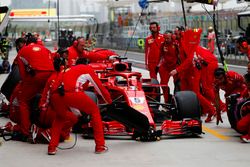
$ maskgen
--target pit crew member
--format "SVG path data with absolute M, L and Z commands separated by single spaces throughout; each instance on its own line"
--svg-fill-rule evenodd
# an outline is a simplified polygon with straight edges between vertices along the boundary
M 162 44 L 160 53 L 161 59 L 159 65 L 159 72 L 161 80 L 160 83 L 165 86 L 162 87 L 165 103 L 168 103 L 169 97 L 169 89 L 168 84 L 170 76 L 169 73 L 176 68 L 179 60 L 178 54 L 179 56 L 178 45 L 172 37 L 172 32 L 166 32 L 164 35 L 165 42 Z
M 219 122 L 223 122 L 221 116 L 219 100 L 220 100 L 219 93 L 220 88 L 221 90 L 225 91 L 225 98 L 232 94 L 240 94 L 241 97 L 244 97 L 247 91 L 247 87 L 243 77 L 239 74 L 233 71 L 227 71 L 227 72 L 222 68 L 217 68 L 214 73 L 215 79 L 214 85 L 215 95 L 215 101 L 217 120 L 217 124 L 218 126 Z M 226 100 L 226 105 L 228 105 L 228 103 Z
M 151 80 L 153 78 L 157 80 L 157 72 L 158 74 L 157 65 L 159 64 L 160 60 L 160 49 L 161 45 L 164 41 L 164 38 L 162 34 L 160 34 L 160 27 L 158 23 L 156 22 L 151 22 L 149 28 L 151 32 L 151 35 L 146 38 L 145 49 L 145 64 L 147 69 L 148 69 L 150 76 Z
M 77 118 L 75 114 L 69 111 L 69 108 L 72 107 L 77 109 L 82 112 L 84 112 L 91 115 L 92 122 L 94 133 L 94 137 L 96 145 L 95 149 L 95 153 L 102 153 L 106 152 L 108 148 L 105 145 L 104 136 L 101 117 L 100 112 L 98 107 L 91 98 L 87 96 L 84 92 L 88 87 L 89 83 L 93 85 L 95 89 L 103 98 L 108 104 L 113 103 L 109 93 L 103 85 L 90 66 L 84 65 L 76 65 L 66 70 L 60 74 L 59 78 L 54 85 L 52 90 L 51 99 L 51 104 L 56 113 L 56 118 L 52 126 L 52 133 L 51 140 L 48 147 L 48 154 L 52 155 L 56 154 L 56 148 L 59 142 L 59 138 L 64 123 L 70 119 L 73 120 Z
M 29 108 L 30 100 L 38 93 L 43 89 L 47 80 L 51 74 L 54 70 L 52 56 L 51 58 L 51 53 L 48 49 L 41 45 L 36 43 L 36 39 L 31 36 L 27 41 L 28 45 L 24 47 L 19 51 L 18 56 L 18 65 L 21 78 L 20 89 L 19 93 L 17 98 L 19 103 L 20 109 L 20 119 L 21 119 L 20 123 L 21 133 L 26 137 L 28 137 L 31 124 L 30 119 L 30 112 Z
M 85 41 L 84 37 L 78 37 L 73 43 L 73 45 L 68 48 L 68 66 L 71 67 L 71 66 L 76 64 L 76 60 L 79 58 L 84 57 L 84 56 L 87 52 L 84 51 L 85 47 L 85 45 L 86 41 Z

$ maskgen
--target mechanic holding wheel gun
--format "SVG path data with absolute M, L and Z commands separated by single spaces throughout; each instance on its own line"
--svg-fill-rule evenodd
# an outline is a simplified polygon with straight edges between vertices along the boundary
M 96 143 L 95 152 L 98 154 L 106 152 L 108 149 L 105 145 L 104 134 L 103 130 L 101 117 L 100 112 L 98 107 L 92 99 L 83 92 L 88 88 L 89 82 L 93 85 L 95 89 L 103 98 L 108 104 L 112 104 L 112 100 L 109 93 L 105 87 L 104 87 L 99 79 L 94 72 L 92 68 L 86 65 L 80 64 L 67 69 L 60 73 L 58 79 L 53 86 L 51 93 L 51 104 L 56 113 L 56 118 L 52 125 L 51 140 L 48 147 L 48 155 L 55 155 L 57 150 L 55 149 L 58 145 L 60 136 L 64 123 L 69 119 L 76 120 L 77 116 L 68 109 L 70 108 L 74 108 L 86 113 L 91 116 L 95 142 Z
M 161 46 L 165 39 L 164 38 L 162 34 L 160 34 L 160 27 L 158 23 L 156 22 L 151 22 L 149 28 L 151 32 L 151 35 L 146 38 L 145 49 L 145 62 L 146 68 L 149 72 L 151 80 L 152 78 L 157 80 L 157 75 L 159 68 L 157 65 L 159 64 L 160 60 L 160 50 Z

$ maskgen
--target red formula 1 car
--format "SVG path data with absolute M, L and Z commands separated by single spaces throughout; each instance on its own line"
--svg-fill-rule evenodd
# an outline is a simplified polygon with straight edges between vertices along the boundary
M 200 135 L 202 132 L 202 123 L 200 117 L 200 109 L 198 100 L 194 92 L 188 91 L 184 91 L 178 92 L 174 95 L 170 104 L 161 103 L 160 100 L 161 95 L 160 92 L 160 87 L 165 85 L 160 85 L 156 80 L 146 79 L 142 78 L 142 74 L 138 72 L 132 72 L 131 67 L 128 63 L 121 61 L 124 59 L 117 56 L 111 58 L 114 59 L 104 63 L 102 62 L 88 64 L 93 67 L 103 83 L 110 93 L 113 100 L 113 104 L 109 105 L 104 104 L 100 97 L 96 96 L 95 92 L 90 93 L 90 95 L 99 105 L 102 113 L 103 123 L 105 135 L 117 136 L 130 135 L 135 139 L 139 139 L 145 141 L 153 141 L 159 139 L 161 135 L 180 136 Z M 83 136 L 88 137 L 92 135 L 92 130 L 91 121 L 83 125 Z M 167 111 L 161 111 L 162 106 Z M 161 123 L 159 128 L 159 122 Z
M 159 139 L 162 135 L 182 136 L 199 135 L 202 133 L 202 129 L 200 117 L 200 111 L 198 99 L 194 93 L 189 91 L 178 92 L 173 96 L 171 104 L 161 103 L 160 99 L 161 95 L 160 90 L 161 85 L 155 80 L 147 79 L 142 78 L 142 74 L 138 72 L 132 72 L 131 64 L 123 61 L 127 58 L 122 58 L 116 55 L 108 55 L 106 59 L 94 62 L 89 64 L 96 72 L 103 83 L 109 91 L 113 100 L 112 104 L 108 105 L 103 102 L 101 96 L 100 98 L 91 86 L 87 93 L 100 107 L 105 135 L 118 136 L 132 136 L 132 138 L 144 141 L 153 141 Z M 74 128 L 77 132 L 79 126 L 84 136 L 92 136 L 92 125 L 89 116 L 85 115 Z M 37 105 L 31 107 L 33 111 L 37 110 Z M 160 110 L 163 106 L 167 110 L 163 112 Z M 9 82 L 13 83 L 13 78 L 17 77 L 9 77 L 12 79 Z M 8 91 L 12 89 L 9 87 Z

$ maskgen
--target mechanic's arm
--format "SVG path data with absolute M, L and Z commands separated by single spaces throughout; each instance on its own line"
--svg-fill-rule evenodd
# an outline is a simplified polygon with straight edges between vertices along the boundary
M 155 72 L 156 74 L 156 76 L 159 71 L 160 66 L 164 63 L 164 50 L 163 52 L 164 43 L 162 43 L 160 49 L 160 58 L 159 62 L 156 67 Z
M 18 66 L 21 79 L 23 79 L 27 74 L 26 73 L 25 66 L 23 62 L 20 57 L 21 57 L 20 52 L 17 57 L 17 62 Z
M 183 71 L 190 70 L 188 69 L 192 68 L 192 66 L 193 56 L 190 56 L 186 58 L 184 62 L 179 65 L 181 66 L 179 66 L 175 69 L 170 72 L 170 76 L 172 76 L 177 75 L 175 74 L 182 72 Z
M 110 94 L 107 89 L 103 86 L 101 81 L 100 80 L 97 76 L 92 69 L 90 70 L 89 71 L 90 76 L 89 80 L 96 90 L 109 105 L 110 103 L 111 105 L 112 101 Z

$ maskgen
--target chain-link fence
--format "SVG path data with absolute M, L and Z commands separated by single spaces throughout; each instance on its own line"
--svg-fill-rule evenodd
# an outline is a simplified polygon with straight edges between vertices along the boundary
M 161 33 L 163 33 L 167 30 L 173 30 L 177 26 L 183 25 L 183 17 L 177 14 L 176 16 L 169 16 L 161 17 L 153 16 L 149 18 L 145 17 L 142 21 L 137 18 L 133 18 L 133 26 L 125 26 L 119 27 L 112 23 L 107 23 L 103 25 L 99 25 L 98 35 L 96 35 L 97 39 L 96 45 L 99 47 L 104 47 L 109 48 L 126 50 L 128 47 L 128 50 L 133 51 L 144 52 L 145 38 L 150 35 L 149 26 L 150 21 L 156 21 L 160 24 L 161 28 Z M 236 12 L 227 13 L 223 13 L 219 16 L 217 20 L 217 24 L 219 32 L 219 45 L 225 58 L 227 62 L 234 64 L 240 64 L 244 65 L 247 64 L 247 56 L 239 52 L 236 46 L 236 42 L 239 37 L 240 30 L 237 26 Z M 198 27 L 203 29 L 203 32 L 200 45 L 207 48 L 207 28 L 212 25 L 212 21 L 209 16 L 199 15 L 188 15 L 187 18 L 188 26 L 191 27 L 196 28 Z M 219 55 L 218 49 L 216 45 L 215 54 Z M 140 24 L 135 24 L 138 22 Z

